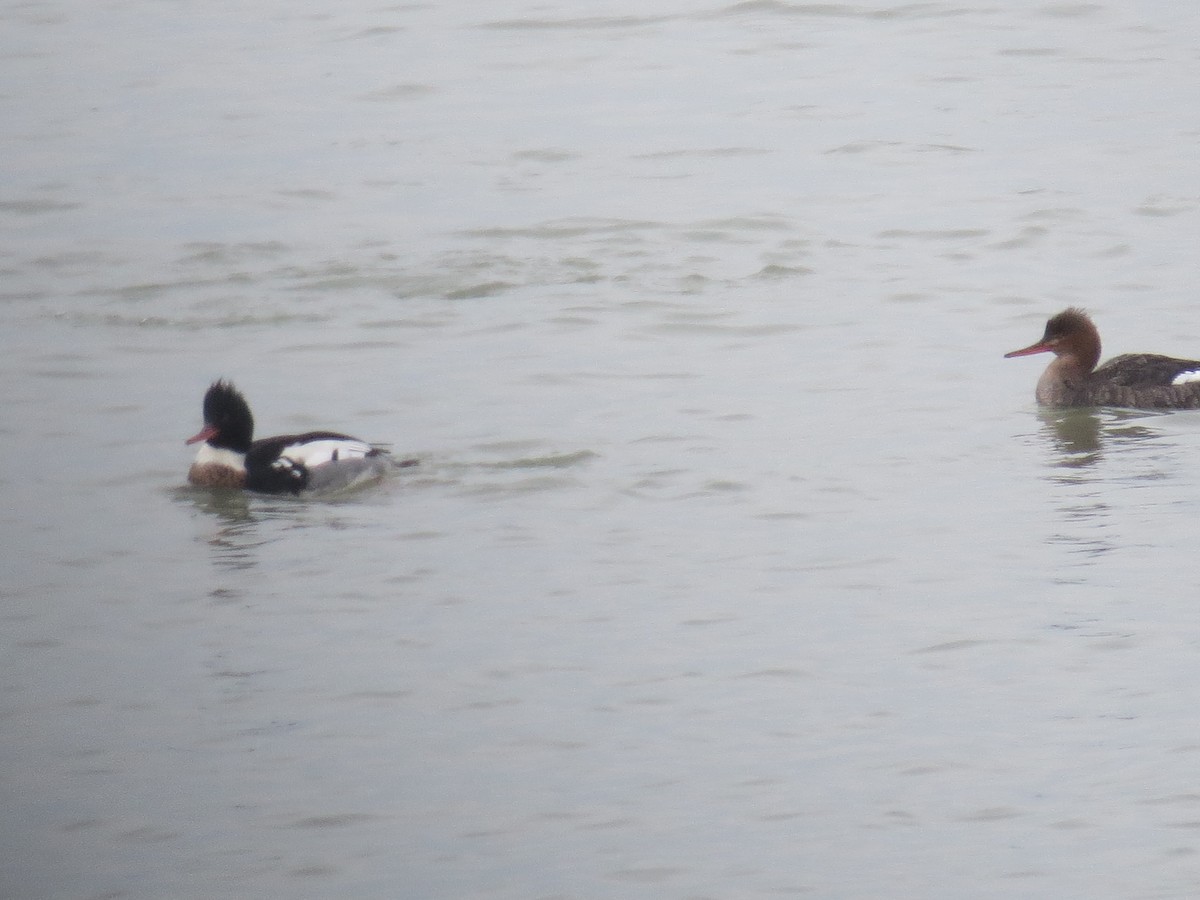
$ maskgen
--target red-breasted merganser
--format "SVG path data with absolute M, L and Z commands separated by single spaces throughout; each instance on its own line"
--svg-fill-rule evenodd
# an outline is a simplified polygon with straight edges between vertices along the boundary
M 199 487 L 240 488 L 270 494 L 294 494 L 343 490 L 383 476 L 393 464 L 387 452 L 348 435 L 327 431 L 318 431 L 253 440 L 253 418 L 246 400 L 231 383 L 218 379 L 206 392 L 203 403 L 204 427 L 185 443 L 203 442 L 188 473 L 188 480 Z
M 1050 352 L 1056 355 L 1037 382 L 1036 399 L 1041 404 L 1054 407 L 1105 406 L 1146 409 L 1200 409 L 1200 361 L 1174 358 L 1153 354 L 1127 354 L 1116 357 L 1096 369 L 1101 350 L 1099 333 L 1089 316 L 1079 308 L 1069 308 L 1048 320 L 1042 339 L 1028 347 L 1005 354 L 1007 358 Z

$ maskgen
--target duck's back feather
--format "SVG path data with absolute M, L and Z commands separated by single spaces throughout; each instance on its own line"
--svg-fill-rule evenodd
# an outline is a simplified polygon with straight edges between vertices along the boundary
M 1123 387 L 1144 388 L 1169 386 L 1187 382 L 1180 381 L 1181 377 L 1193 373 L 1200 375 L 1200 361 L 1175 358 L 1154 354 L 1125 354 L 1114 358 L 1103 364 L 1092 373 L 1091 378 L 1097 383 L 1105 383 Z
M 334 432 L 319 431 L 295 435 L 283 435 L 255 442 L 246 456 L 246 488 L 266 493 L 322 492 L 342 490 L 361 482 L 381 476 L 387 471 L 389 458 L 386 452 L 350 436 Z

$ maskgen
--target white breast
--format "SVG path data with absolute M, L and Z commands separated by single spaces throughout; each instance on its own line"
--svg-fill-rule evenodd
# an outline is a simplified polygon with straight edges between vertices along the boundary
M 1179 373 L 1172 381 L 1172 385 L 1180 385 L 1200 381 L 1200 370 L 1192 370 Z
M 245 465 L 244 455 L 230 449 L 214 447 L 206 442 L 199 447 L 194 464 L 198 466 L 220 466 L 240 472 L 244 471 Z

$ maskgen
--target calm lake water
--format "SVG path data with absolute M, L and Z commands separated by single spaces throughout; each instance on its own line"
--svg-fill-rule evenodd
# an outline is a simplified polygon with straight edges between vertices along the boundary
M 1044 359 L 1002 360 L 1067 304 L 1088 306 L 1113 353 L 1145 350 L 1200 357 L 1195 247 L 1200 228 L 1200 10 L 1174 3 L 657 3 L 493 0 L 485 4 L 34 2 L 0 5 L 0 332 L 3 574 L 0 639 L 0 896 L 7 898 L 885 898 L 1190 898 L 1200 895 L 1200 637 L 1194 558 L 1200 531 L 1200 414 L 1039 413 L 1032 395 Z M 247 392 L 262 434 L 326 426 L 385 443 L 422 462 L 379 488 L 327 503 L 211 494 L 184 485 L 204 388 L 223 375 Z

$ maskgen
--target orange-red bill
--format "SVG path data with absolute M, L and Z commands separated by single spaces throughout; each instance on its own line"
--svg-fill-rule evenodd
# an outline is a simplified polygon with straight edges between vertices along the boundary
M 1003 358 L 1009 358 L 1025 356 L 1045 352 L 1053 352 L 1053 347 L 1048 343 L 1040 341 L 1030 346 L 1022 349 L 1012 351 L 1005 354 Z
M 205 441 L 217 435 L 218 431 L 217 427 L 207 423 L 197 434 L 186 440 L 187 445 L 193 444 L 201 441 Z

